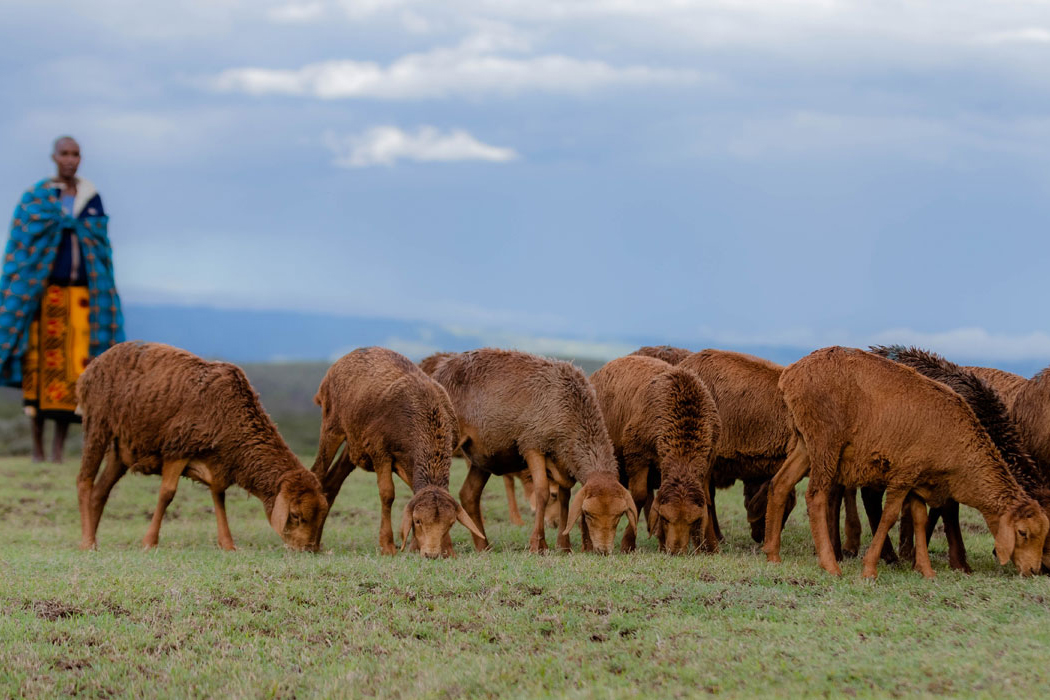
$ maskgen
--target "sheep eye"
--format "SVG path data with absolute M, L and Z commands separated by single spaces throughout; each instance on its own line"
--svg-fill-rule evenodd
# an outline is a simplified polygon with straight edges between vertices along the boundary
M 1025 530 L 1020 530 L 1019 529 L 1018 534 L 1021 539 L 1027 539 L 1029 533 Z

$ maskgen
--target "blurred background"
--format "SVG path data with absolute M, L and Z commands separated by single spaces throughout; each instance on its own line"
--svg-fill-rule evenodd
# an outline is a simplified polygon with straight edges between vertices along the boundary
M 1050 362 L 1044 307 L 1050 209 L 1050 6 L 1046 2 L 946 0 L 896 4 L 836 0 L 716 1 L 380 0 L 171 0 L 167 2 L 2 0 L 0 83 L 8 107 L 0 112 L 0 189 L 12 208 L 25 188 L 54 171 L 48 158 L 54 137 L 70 133 L 83 149 L 80 175 L 94 181 L 105 202 L 129 337 L 160 341 L 246 365 L 266 405 L 298 450 L 310 451 L 317 436 L 312 395 L 329 362 L 354 347 L 379 343 L 417 359 L 430 352 L 497 345 L 575 359 L 589 368 L 645 343 L 738 349 L 787 363 L 824 344 L 917 343 L 962 363 L 997 366 L 1029 376 Z M 28 430 L 15 394 L 0 409 L 0 450 L 28 451 Z

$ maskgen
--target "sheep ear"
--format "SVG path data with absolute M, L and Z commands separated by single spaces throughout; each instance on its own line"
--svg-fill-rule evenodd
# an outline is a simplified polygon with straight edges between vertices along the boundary
M 462 505 L 459 505 L 457 512 L 457 520 L 469 530 L 474 535 L 482 539 L 487 541 L 487 539 L 466 512 Z
M 583 504 L 587 494 L 587 488 L 585 484 L 580 490 L 571 502 L 568 514 L 568 521 L 563 530 L 563 535 L 569 535 L 572 529 L 582 512 Z
M 627 507 L 627 514 L 629 522 L 632 528 L 637 529 L 638 511 L 631 493 L 626 488 L 621 486 Z
M 1009 562 L 1015 547 L 1015 535 L 1013 519 L 1009 513 L 999 520 L 998 530 L 995 537 L 995 548 L 999 563 L 1003 565 Z
M 411 511 L 410 509 L 411 501 L 404 506 L 401 527 L 401 534 L 402 544 L 400 550 L 403 552 L 409 542 L 411 536 L 414 531 Z
M 271 526 L 279 535 L 283 535 L 284 531 L 289 515 L 289 506 L 287 496 L 282 489 L 278 494 L 274 502 L 269 518 Z

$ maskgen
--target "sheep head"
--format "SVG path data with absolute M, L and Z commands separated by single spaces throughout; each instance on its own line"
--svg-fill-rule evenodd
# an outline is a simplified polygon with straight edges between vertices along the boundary
M 591 477 L 574 498 L 570 506 L 567 523 L 563 530 L 563 534 L 569 534 L 578 519 L 583 516 L 592 545 L 595 551 L 602 554 L 610 554 L 613 550 L 617 526 L 621 517 L 626 514 L 632 527 L 637 527 L 637 510 L 629 491 L 619 483 L 614 474 L 600 473 Z
M 690 540 L 694 532 L 702 534 L 707 524 L 708 513 L 706 499 L 699 488 L 691 488 L 682 484 L 662 484 L 652 503 L 649 515 L 650 531 L 657 536 L 661 551 L 671 554 L 681 554 L 690 552 Z
M 999 520 L 995 534 L 995 548 L 1000 564 L 1005 565 L 1007 561 L 1013 561 L 1023 576 L 1039 573 L 1045 561 L 1044 547 L 1050 527 L 1050 521 L 1034 500 L 1028 499 L 1008 510 Z
M 322 492 L 320 483 L 315 475 L 303 469 L 291 473 L 281 480 L 277 496 L 268 509 L 267 516 L 272 528 L 279 534 L 286 545 L 295 550 L 315 552 L 319 550 L 321 533 L 329 508 L 328 502 Z
M 449 531 L 454 523 L 458 521 L 475 535 L 484 539 L 483 535 L 458 502 L 444 489 L 434 486 L 428 486 L 417 492 L 404 508 L 401 525 L 402 551 L 407 546 L 410 537 L 414 534 L 420 553 L 427 558 L 447 557 L 453 554 L 448 538 Z

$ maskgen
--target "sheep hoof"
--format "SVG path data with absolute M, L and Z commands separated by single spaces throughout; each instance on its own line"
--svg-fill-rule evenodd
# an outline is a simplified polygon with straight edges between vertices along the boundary
M 381 554 L 385 556 L 392 556 L 397 553 L 397 549 L 391 544 L 382 544 L 381 547 Z
M 844 558 L 855 558 L 858 553 L 857 550 L 845 549 L 841 552 Z
M 878 575 L 876 570 L 873 566 L 869 569 L 866 565 L 862 572 L 862 578 L 872 580 L 872 581 L 876 580 Z
M 227 551 L 236 551 L 237 549 L 235 545 L 231 542 L 229 543 L 220 543 L 219 545 L 222 550 Z
M 779 563 L 782 561 L 780 555 L 775 553 L 767 553 L 767 562 L 774 563 Z
M 97 550 L 97 545 L 95 541 L 82 541 L 79 546 L 79 549 L 83 551 L 92 551 Z

